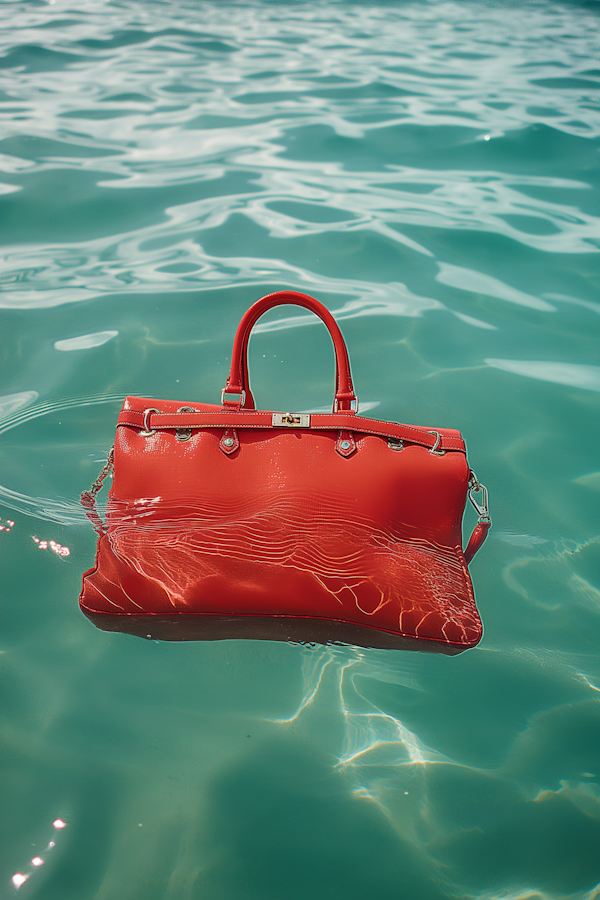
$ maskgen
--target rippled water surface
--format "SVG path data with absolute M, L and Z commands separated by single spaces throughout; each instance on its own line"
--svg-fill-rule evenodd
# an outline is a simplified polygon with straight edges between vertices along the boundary
M 598 414 L 600 387 L 600 10 L 598 2 L 243 3 L 21 0 L 0 7 L 0 372 L 1 742 L 0 893 L 59 900 L 306 900 L 483 898 L 487 900 L 594 899 L 600 889 L 600 579 Z M 335 313 L 348 343 L 362 410 L 396 421 L 462 429 L 473 466 L 490 491 L 495 528 L 471 567 L 486 634 L 479 648 L 456 657 L 243 641 L 171 644 L 97 632 L 77 610 L 80 577 L 93 559 L 95 536 L 76 499 L 98 474 L 112 441 L 119 402 L 125 394 L 218 403 L 236 325 L 248 305 L 267 292 L 288 286 L 315 295 Z M 265 317 L 252 342 L 253 386 L 262 408 L 320 408 L 331 403 L 333 377 L 329 339 L 317 321 L 286 307 Z

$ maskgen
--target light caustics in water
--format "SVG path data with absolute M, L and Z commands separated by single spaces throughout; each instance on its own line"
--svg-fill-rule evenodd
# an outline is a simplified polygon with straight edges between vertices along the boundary
M 360 667 L 350 664 L 342 667 L 340 674 L 340 696 L 342 708 L 347 727 L 345 746 L 338 764 L 340 766 L 411 765 L 447 761 L 442 754 L 425 746 L 415 733 L 406 727 L 398 718 L 378 708 L 364 697 L 357 687 L 356 680 L 360 673 Z M 372 667 L 369 667 L 369 675 L 373 677 Z
M 582 573 L 580 563 L 588 556 L 593 559 L 600 545 L 600 535 L 594 535 L 584 541 L 565 540 L 552 543 L 548 541 L 532 541 L 521 545 L 531 553 L 513 560 L 504 568 L 503 577 L 508 587 L 527 602 L 541 609 L 558 612 L 571 607 L 574 603 L 600 614 L 600 590 Z M 537 552 L 530 552 L 537 546 Z
M 310 737 L 315 743 L 325 721 L 338 741 L 332 746 L 331 736 L 324 748 L 332 760 L 333 769 L 342 781 L 348 794 L 357 800 L 374 805 L 394 830 L 420 855 L 424 851 L 413 820 L 421 818 L 427 801 L 427 775 L 430 765 L 452 766 L 457 764 L 446 755 L 425 744 L 422 739 L 399 718 L 366 697 L 366 686 L 376 687 L 382 683 L 405 689 L 407 695 L 425 696 L 427 692 L 420 684 L 410 656 L 392 661 L 384 655 L 380 658 L 374 653 L 348 647 L 306 648 L 303 653 L 302 668 L 304 687 L 302 699 L 292 716 L 269 721 Z
M 370 697 L 386 697 L 386 687 L 392 687 L 400 705 L 414 713 L 420 700 L 427 703 L 444 692 L 429 671 L 409 657 L 391 659 L 350 648 L 305 648 L 303 652 L 303 696 L 292 716 L 270 721 L 318 745 L 324 722 L 328 723 L 328 740 L 322 744 L 350 796 L 375 806 L 399 837 L 434 870 L 442 864 L 433 877 L 455 879 L 466 859 L 471 860 L 481 836 L 482 847 L 492 846 L 508 822 L 521 832 L 513 817 L 521 815 L 539 831 L 546 815 L 566 837 L 571 825 L 561 825 L 561 815 L 569 817 L 571 804 L 582 822 L 597 822 L 600 809 L 594 743 L 582 736 L 583 746 L 566 734 L 561 740 L 573 748 L 568 778 L 556 781 L 557 761 L 555 749 L 547 745 L 549 722 L 567 729 L 578 721 L 572 703 L 557 699 L 555 691 L 548 698 L 550 709 L 534 715 L 521 732 L 513 735 L 502 760 L 493 766 L 466 765 L 459 759 L 428 746 L 416 732 Z M 535 680 L 537 673 L 551 671 L 556 685 L 579 684 L 575 694 L 589 719 L 589 726 L 597 732 L 597 684 L 582 672 L 572 654 L 548 650 L 512 650 L 509 665 L 525 668 Z M 520 885 L 519 869 L 509 868 L 513 892 L 505 884 L 499 893 L 471 890 L 457 882 L 449 896 L 498 898 L 506 896 L 528 896 L 514 887 Z M 551 898 L 564 895 L 541 888 L 530 895 Z M 548 879 L 538 874 L 527 877 L 526 882 L 548 885 Z M 532 769 L 536 789 L 528 791 L 526 772 Z M 503 823 L 498 831 L 497 818 L 489 815 L 494 804 Z M 438 699 L 437 714 L 444 720 L 443 702 Z M 594 890 L 577 893 L 579 898 L 594 897 Z M 523 853 L 537 857 L 537 851 L 526 846 Z M 478 727 L 495 727 L 484 717 Z M 516 850 L 519 841 L 505 838 Z M 488 662 L 493 663 L 494 651 L 488 651 Z M 443 848 L 448 838 L 451 855 Z M 457 816 L 448 812 L 455 804 Z M 543 851 L 538 859 L 548 861 Z M 452 847 L 458 855 L 453 862 Z
M 304 683 L 303 697 L 293 715 L 273 721 L 279 724 L 298 724 L 303 714 L 309 713 L 314 705 L 324 702 L 325 693 L 332 699 L 331 706 L 341 715 L 343 739 L 336 764 L 338 768 L 388 765 L 399 766 L 448 761 L 443 755 L 425 746 L 420 739 L 397 718 L 387 713 L 365 698 L 357 684 L 359 678 L 376 679 L 380 673 L 385 681 L 395 677 L 400 683 L 408 683 L 411 690 L 421 690 L 411 673 L 406 672 L 391 676 L 389 666 L 383 663 L 379 674 L 372 654 L 367 655 L 357 648 L 340 650 L 332 647 L 324 649 L 307 648 L 304 653 L 302 667 Z

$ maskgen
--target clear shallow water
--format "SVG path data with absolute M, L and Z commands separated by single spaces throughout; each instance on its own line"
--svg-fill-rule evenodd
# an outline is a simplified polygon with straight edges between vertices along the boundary
M 1 747 L 0 884 L 9 896 L 20 872 L 23 896 L 54 898 L 384 898 L 594 898 L 600 882 L 600 619 L 599 456 L 600 43 L 598 3 L 249 4 L 57 2 L 5 3 L 0 11 L 1 454 Z M 337 313 L 348 343 L 362 409 L 396 421 L 457 427 L 466 435 L 472 464 L 491 492 L 495 528 L 471 568 L 486 632 L 481 647 L 457 657 L 242 642 L 170 645 L 96 632 L 76 608 L 81 576 L 93 557 L 95 538 L 76 503 L 112 442 L 119 397 L 127 393 L 215 403 L 224 382 L 234 328 L 250 302 L 280 286 L 311 292 Z M 331 350 L 321 326 L 285 310 L 265 318 L 252 344 L 253 383 L 260 406 L 326 407 L 332 392 Z

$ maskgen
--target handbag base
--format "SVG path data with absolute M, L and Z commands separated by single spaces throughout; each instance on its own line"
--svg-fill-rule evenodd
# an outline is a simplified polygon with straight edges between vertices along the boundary
M 183 641 L 208 641 L 241 639 L 282 641 L 302 644 L 353 645 L 365 648 L 406 650 L 456 655 L 475 645 L 458 645 L 447 642 L 406 636 L 337 620 L 286 616 L 227 616 L 214 614 L 136 615 L 115 615 L 93 612 L 83 609 L 86 616 L 95 626 L 104 631 L 124 633 L 150 640 Z

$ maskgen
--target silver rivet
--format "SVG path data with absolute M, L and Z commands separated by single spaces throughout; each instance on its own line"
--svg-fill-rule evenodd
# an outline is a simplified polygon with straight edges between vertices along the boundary
M 346 451 L 350 449 L 351 445 L 350 441 L 346 440 L 345 440 L 341 442 L 340 446 L 342 450 Z
M 228 447 L 232 447 L 234 444 L 234 439 L 230 437 L 229 438 L 225 438 L 223 441 L 224 446 Z

